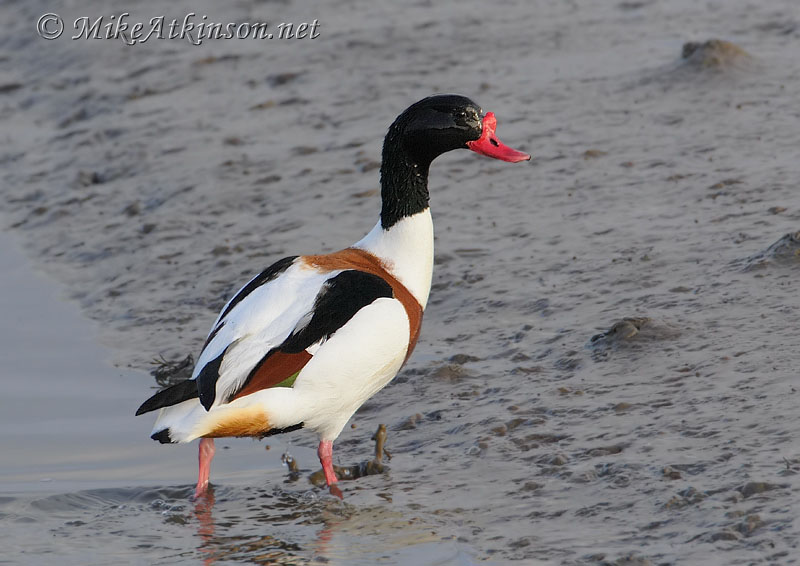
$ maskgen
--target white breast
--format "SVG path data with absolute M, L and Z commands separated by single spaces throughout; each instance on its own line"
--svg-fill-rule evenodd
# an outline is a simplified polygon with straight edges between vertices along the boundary
M 379 222 L 365 237 L 353 246 L 370 252 L 384 261 L 388 269 L 414 296 L 424 310 L 429 296 L 433 269 L 434 239 L 432 218 L 429 208 L 412 216 L 401 219 L 388 230 L 384 230 Z

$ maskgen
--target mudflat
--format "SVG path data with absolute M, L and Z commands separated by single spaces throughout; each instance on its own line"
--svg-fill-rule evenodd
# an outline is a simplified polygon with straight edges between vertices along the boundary
M 214 22 L 319 22 L 315 39 L 150 40 L 131 46 L 120 40 L 69 39 L 75 18 L 111 15 L 95 0 L 60 12 L 69 29 L 51 42 L 36 35 L 35 21 L 52 7 L 39 1 L 2 5 L 0 13 L 9 30 L 0 38 L 1 224 L 23 247 L 26 260 L 2 239 L 4 316 L 2 350 L 0 543 L 10 564 L 118 563 L 565 564 L 790 564 L 796 561 L 800 416 L 797 411 L 800 248 L 796 112 L 800 75 L 799 29 L 794 2 L 621 2 L 616 4 L 439 2 L 398 8 L 395 3 L 339 1 L 316 7 L 297 2 L 137 3 L 128 21 L 182 18 L 191 11 Z M 314 435 L 301 431 L 259 442 L 224 441 L 214 462 L 212 499 L 192 503 L 195 446 L 159 446 L 148 438 L 151 420 L 132 414 L 155 387 L 151 360 L 196 356 L 220 307 L 249 277 L 285 255 L 334 251 L 359 239 L 373 226 L 379 210 L 378 171 L 382 138 L 395 115 L 417 99 L 443 90 L 466 94 L 497 115 L 500 138 L 535 157 L 531 163 L 512 167 L 456 151 L 435 161 L 430 172 L 431 203 L 437 232 L 434 283 L 416 352 L 399 376 L 361 409 L 335 445 L 342 467 L 372 457 L 372 431 L 385 422 L 390 459 L 382 473 L 343 483 L 343 502 L 308 482 L 316 466 Z M 300 472 L 288 474 L 280 459 L 288 449 Z

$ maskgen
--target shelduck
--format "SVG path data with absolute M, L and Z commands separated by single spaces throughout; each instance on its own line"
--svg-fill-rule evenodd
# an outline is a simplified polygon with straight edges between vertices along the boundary
M 329 487 L 337 482 L 332 463 L 332 444 L 357 408 L 391 381 L 414 351 L 431 285 L 433 262 L 433 226 L 429 207 L 428 176 L 431 161 L 447 151 L 463 148 L 506 162 L 529 160 L 531 156 L 502 144 L 495 135 L 496 119 L 468 98 L 454 93 L 427 97 L 410 106 L 390 125 L 383 147 L 380 175 L 382 206 L 379 221 L 365 237 L 350 247 L 334 253 L 286 257 L 269 266 L 240 289 L 223 308 L 209 334 L 191 378 L 154 394 L 139 407 L 136 415 L 159 410 L 151 438 L 162 443 L 186 443 L 199 438 L 199 471 L 195 494 L 197 498 L 207 490 L 215 437 L 262 437 L 306 427 L 319 436 L 318 455 Z

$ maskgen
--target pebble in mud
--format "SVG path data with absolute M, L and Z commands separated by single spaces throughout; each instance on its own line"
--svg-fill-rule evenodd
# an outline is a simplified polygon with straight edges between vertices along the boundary
M 594 149 L 590 149 L 583 152 L 583 157 L 585 160 L 597 158 L 607 155 L 607 152 L 605 151 Z
M 787 486 L 768 483 L 769 482 L 759 482 L 751 481 L 737 488 L 744 498 L 781 488 Z
M 771 265 L 796 265 L 800 264 L 800 231 L 786 234 L 763 251 L 753 255 L 747 258 L 744 263 L 744 271 L 749 271 L 766 268 Z
M 411 430 L 417 428 L 418 423 L 422 421 L 424 417 L 421 413 L 417 413 L 410 416 L 400 424 L 394 427 L 394 429 L 399 431 L 406 430 Z
M 650 318 L 644 317 L 636 318 L 625 318 L 613 324 L 611 328 L 604 333 L 592 337 L 592 343 L 602 338 L 608 340 L 612 340 L 619 341 L 628 339 L 638 334 L 643 326 L 650 322 Z
M 740 65 L 744 62 L 748 61 L 752 58 L 745 50 L 733 43 L 728 41 L 716 39 L 712 39 L 704 42 L 688 42 L 683 45 L 682 50 L 682 58 L 692 64 L 707 68 L 723 68 L 731 66 Z
M 675 469 L 670 466 L 663 467 L 662 473 L 665 478 L 673 480 L 680 479 L 682 478 L 681 472 Z
M 591 346 L 608 346 L 615 345 L 632 338 L 637 335 L 644 326 L 649 323 L 651 319 L 647 317 L 626 317 L 616 322 L 606 331 L 591 337 L 590 342 Z
M 745 518 L 741 522 L 737 524 L 736 528 L 741 534 L 745 536 L 749 536 L 755 531 L 766 524 L 761 520 L 760 516 L 756 514 L 745 516 Z
M 569 461 L 569 459 L 566 455 L 562 454 L 558 454 L 547 458 L 546 463 L 552 466 L 562 466 L 566 465 Z
M 673 340 L 679 337 L 687 329 L 672 322 L 656 321 L 649 317 L 625 317 L 613 323 L 609 329 L 604 332 L 593 335 L 586 346 L 592 351 L 592 357 L 594 361 L 602 361 L 607 359 L 612 352 L 622 348 L 635 350 L 649 344 L 667 340 Z
M 449 361 L 453 364 L 462 365 L 466 363 L 472 362 L 481 361 L 481 358 L 463 353 L 459 353 L 454 355 L 449 358 Z
M 681 491 L 676 495 L 669 499 L 662 507 L 666 510 L 680 509 L 694 505 L 706 499 L 707 495 L 701 492 L 692 487 L 690 487 Z
M 462 366 L 458 364 L 447 364 L 437 368 L 432 374 L 433 377 L 438 379 L 450 381 L 456 381 L 461 379 L 464 377 L 469 375 L 469 372 Z

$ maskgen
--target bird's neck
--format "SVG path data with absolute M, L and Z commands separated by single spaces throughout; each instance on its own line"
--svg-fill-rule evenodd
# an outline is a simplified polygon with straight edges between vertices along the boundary
M 400 281 L 411 293 L 424 309 L 428 299 L 431 284 L 433 265 L 433 225 L 430 209 L 426 207 L 422 210 L 399 219 L 388 228 L 384 228 L 381 219 L 363 239 L 356 243 L 354 247 L 366 250 L 381 259 L 390 273 Z
M 381 186 L 382 208 L 379 222 L 355 247 L 362 248 L 383 260 L 387 268 L 414 296 L 424 310 L 430 291 L 433 263 L 433 226 L 429 208 L 428 175 L 431 162 L 435 155 L 424 154 L 425 144 L 414 143 L 407 137 L 399 118 L 389 129 L 383 147 L 381 169 Z
M 387 230 L 403 219 L 413 216 L 427 209 L 429 205 L 428 174 L 432 158 L 413 149 L 419 144 L 409 143 L 395 122 L 390 128 L 384 142 L 380 172 L 382 205 L 381 214 L 381 226 Z

